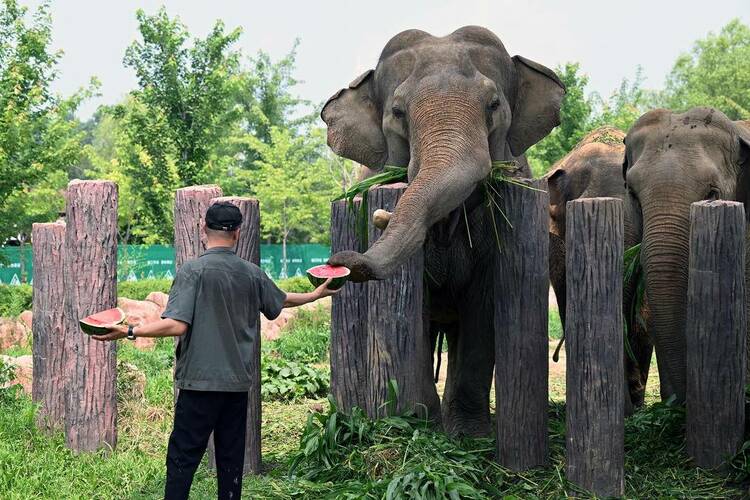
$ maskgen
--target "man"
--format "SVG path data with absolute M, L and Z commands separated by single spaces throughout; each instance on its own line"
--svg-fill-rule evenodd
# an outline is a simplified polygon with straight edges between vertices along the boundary
M 187 499 L 195 472 L 206 449 L 210 433 L 214 433 L 219 498 L 240 498 L 243 471 L 248 392 L 250 388 L 249 367 L 255 342 L 259 342 L 258 316 L 261 311 L 268 319 L 275 319 L 283 308 L 299 306 L 336 293 L 326 287 L 330 280 L 311 293 L 284 293 L 259 267 L 236 256 L 233 249 L 238 240 L 242 216 L 238 208 L 230 203 L 215 203 L 207 210 L 204 227 L 208 238 L 207 250 L 201 257 L 183 264 L 173 281 L 168 303 L 160 321 L 137 327 L 119 325 L 111 328 L 109 334 L 93 337 L 102 341 L 142 337 L 180 337 L 176 355 L 175 384 L 180 391 L 175 409 L 174 426 L 168 443 L 165 499 Z

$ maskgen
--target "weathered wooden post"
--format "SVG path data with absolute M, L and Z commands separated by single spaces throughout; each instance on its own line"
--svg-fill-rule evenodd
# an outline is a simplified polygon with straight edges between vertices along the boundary
M 37 420 L 39 426 L 43 429 L 55 429 L 64 427 L 65 401 L 65 365 L 64 304 L 65 300 L 64 265 L 65 223 L 37 223 L 32 225 L 33 257 L 33 305 L 32 309 L 33 355 L 32 400 L 39 405 Z
M 395 380 L 399 390 L 397 411 L 413 410 L 439 418 L 440 404 L 433 381 L 429 332 L 424 329 L 423 306 L 423 252 L 417 252 L 388 279 L 369 282 L 367 286 L 367 314 L 368 368 L 369 378 L 367 401 L 368 413 L 373 417 L 385 416 L 389 410 L 387 406 L 389 382 Z M 372 188 L 368 193 L 368 207 L 371 212 L 379 208 L 393 212 L 398 200 L 406 188 L 405 182 Z M 369 240 L 372 245 L 383 232 L 370 223 Z
M 340 410 L 348 413 L 355 406 L 367 411 L 366 395 L 369 374 L 366 367 L 367 345 L 367 283 L 348 283 L 339 293 L 332 297 L 330 354 L 331 376 L 331 392 Z M 331 208 L 331 254 L 343 251 L 352 250 L 361 252 L 365 250 L 363 243 L 357 233 L 356 216 L 360 213 L 361 199 L 356 199 L 350 208 L 345 200 L 333 202 Z
M 613 198 L 592 198 L 567 202 L 566 240 L 567 298 L 566 331 L 567 476 L 570 481 L 600 496 L 622 496 L 624 492 L 624 416 L 622 291 L 623 261 L 623 209 L 621 201 Z
M 712 468 L 719 466 L 736 453 L 742 444 L 745 421 L 746 316 L 745 293 L 745 216 L 742 203 L 719 200 L 693 203 L 690 210 L 691 222 L 686 332 L 687 362 L 687 382 L 686 449 L 698 467 Z
M 223 193 L 220 187 L 215 185 L 200 185 L 182 188 L 176 191 L 174 207 L 174 229 L 175 262 L 177 270 L 185 261 L 197 258 L 205 251 L 206 237 L 203 227 L 206 212 L 212 199 L 221 197 Z
M 261 370 L 260 362 L 261 346 L 260 334 L 253 345 L 253 353 L 252 364 L 249 370 L 251 381 L 251 387 L 248 393 L 248 402 L 245 447 L 244 473 L 260 474 L 261 470 Z M 218 202 L 228 202 L 237 206 L 241 211 L 243 218 L 239 239 L 235 251 L 238 256 L 257 265 L 260 265 L 260 215 L 259 202 L 253 198 L 239 197 L 219 197 L 211 200 L 209 205 Z M 213 436 L 209 443 L 209 464 L 211 468 L 216 468 Z
M 222 191 L 220 187 L 215 185 L 200 185 L 178 189 L 175 194 L 174 211 L 174 238 L 175 262 L 177 271 L 184 262 L 197 258 L 205 251 L 207 240 L 203 227 L 205 219 L 205 214 L 210 205 L 211 200 L 222 196 Z M 174 393 L 176 402 L 179 391 L 175 386 Z M 179 345 L 180 337 L 175 337 L 175 347 Z
M 494 299 L 495 305 L 495 377 L 498 462 L 511 470 L 520 471 L 546 464 L 548 460 L 548 430 L 547 426 L 548 386 L 548 304 L 549 287 L 548 256 L 549 251 L 548 220 L 549 203 L 546 179 L 528 181 L 528 188 L 508 183 L 501 183 L 497 188 L 500 195 L 497 201 L 508 221 L 500 214 L 495 217 L 498 227 L 500 248 L 496 258 Z
M 65 342 L 67 347 L 65 364 L 66 380 L 66 393 L 65 428 L 68 447 L 75 451 L 93 451 L 104 446 L 114 448 L 117 440 L 116 422 L 117 416 L 116 385 L 116 342 L 101 342 L 91 339 L 79 329 L 78 319 L 116 306 L 117 248 L 117 220 L 118 196 L 116 183 L 106 181 L 73 181 L 69 182 L 67 193 L 66 228 L 64 253 L 65 293 Z

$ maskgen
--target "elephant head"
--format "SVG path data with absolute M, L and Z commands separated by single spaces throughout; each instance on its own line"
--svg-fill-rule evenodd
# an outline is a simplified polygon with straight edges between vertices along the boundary
M 367 71 L 326 102 L 321 114 L 328 127 L 328 145 L 338 154 L 376 170 L 386 165 L 408 166 L 408 187 L 398 203 L 385 231 L 366 253 L 342 252 L 331 257 L 330 264 L 349 266 L 354 281 L 386 278 L 422 246 L 429 228 L 458 208 L 490 172 L 492 161 L 513 159 L 549 133 L 559 122 L 560 103 L 565 91 L 564 86 L 550 69 L 520 56 L 510 57 L 500 40 L 487 29 L 470 25 L 443 37 L 436 37 L 419 30 L 409 30 L 396 35 L 385 45 L 375 69 Z
M 685 327 L 688 278 L 690 206 L 693 202 L 710 199 L 725 199 L 745 202 L 747 211 L 750 167 L 750 129 L 746 124 L 731 121 L 721 112 L 712 108 L 698 107 L 679 114 L 663 109 L 653 110 L 640 117 L 625 137 L 626 152 L 623 170 L 627 187 L 627 203 L 638 207 L 642 215 L 642 229 L 641 262 L 646 273 L 646 289 L 651 309 L 649 328 L 654 341 L 661 373 L 666 375 L 668 380 L 662 380 L 662 398 L 675 394 L 679 401 L 684 401 L 686 388 L 686 350 Z

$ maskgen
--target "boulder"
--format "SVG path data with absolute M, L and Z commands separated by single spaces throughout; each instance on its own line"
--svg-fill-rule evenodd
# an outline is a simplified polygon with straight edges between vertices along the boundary
M 261 313 L 261 338 L 264 340 L 277 340 L 281 335 L 283 329 L 289 327 L 294 320 L 300 310 L 308 310 L 315 309 L 321 305 L 325 308 L 330 311 L 331 305 L 331 298 L 327 297 L 319 301 L 312 303 L 306 304 L 300 307 L 296 308 L 283 309 L 279 317 L 273 320 L 268 320 Z
M 0 318 L 0 351 L 3 351 L 11 347 L 16 346 L 24 347 L 29 345 L 29 340 L 31 335 L 31 331 L 24 322 L 17 318 Z
M 24 323 L 24 324 L 30 331 L 32 328 L 32 321 L 33 315 L 32 311 L 26 311 L 22 312 L 19 316 L 19 320 Z
M 122 297 L 118 299 L 118 305 L 125 313 L 127 317 L 126 320 L 128 324 L 135 326 L 140 326 L 152 323 L 161 319 L 161 314 L 164 309 L 154 302 L 148 300 L 140 301 Z M 137 338 L 135 342 L 135 346 L 140 349 L 144 349 L 153 347 L 155 343 L 155 339 L 151 338 Z
M 151 292 L 146 298 L 146 300 L 154 303 L 158 305 L 163 311 L 166 307 L 169 298 L 168 294 L 161 292 Z
M 16 357 L 0 355 L 0 360 L 6 365 L 14 367 L 15 376 L 13 380 L 3 386 L 4 387 L 8 387 L 16 384 L 20 385 L 26 394 L 31 394 L 32 388 L 33 364 L 33 359 L 32 355 L 28 355 Z

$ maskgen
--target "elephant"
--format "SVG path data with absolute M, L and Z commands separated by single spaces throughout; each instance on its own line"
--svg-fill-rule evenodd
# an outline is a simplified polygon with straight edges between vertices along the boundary
M 626 192 L 622 174 L 622 166 L 625 150 L 623 141 L 625 134 L 619 129 L 609 126 L 603 126 L 589 133 L 564 157 L 555 164 L 545 176 L 548 182 L 549 200 L 549 270 L 550 280 L 556 296 L 560 318 L 564 331 L 566 304 L 565 244 L 566 226 L 566 202 L 582 198 L 613 197 L 624 201 Z M 632 413 L 633 409 L 643 405 L 653 346 L 647 332 L 638 321 L 631 321 L 628 325 L 628 342 L 631 348 L 629 354 L 624 352 L 625 380 L 627 385 L 626 414 Z M 624 203 L 624 245 L 626 249 L 638 243 L 640 236 L 639 218 Z M 635 295 L 636 280 L 631 279 L 632 283 L 625 283 L 623 309 L 629 312 Z M 648 316 L 647 301 L 639 312 L 643 318 Z
M 673 397 L 679 402 L 684 402 L 686 394 L 686 343 L 685 330 L 687 299 L 690 225 L 690 205 L 694 202 L 717 199 L 734 200 L 744 203 L 748 214 L 748 193 L 750 189 L 750 127 L 748 122 L 733 122 L 717 109 L 696 107 L 681 113 L 660 109 L 649 111 L 637 120 L 625 138 L 626 149 L 623 170 L 627 190 L 626 201 L 641 220 L 641 263 L 645 272 L 646 288 L 650 309 L 648 327 L 655 345 L 660 376 L 660 388 L 662 399 Z
M 491 434 L 489 397 L 494 365 L 494 313 L 492 264 L 497 247 L 491 217 L 485 205 L 482 183 L 490 175 L 492 161 L 517 161 L 519 176 L 532 177 L 523 153 L 559 124 L 560 105 L 566 88 L 551 69 L 518 55 L 511 57 L 498 37 L 485 27 L 465 26 L 442 38 L 414 28 L 395 35 L 385 46 L 374 69 L 368 70 L 326 102 L 320 115 L 327 126 L 327 141 L 334 152 L 378 172 L 385 165 L 407 167 L 407 187 L 397 204 L 382 236 L 365 252 L 338 252 L 329 259 L 329 264 L 347 266 L 354 282 L 385 279 L 417 252 L 424 251 L 430 332 L 444 331 L 448 342 L 448 373 L 441 408 L 432 411 L 431 418 L 442 421 L 443 428 L 452 435 L 478 436 Z

